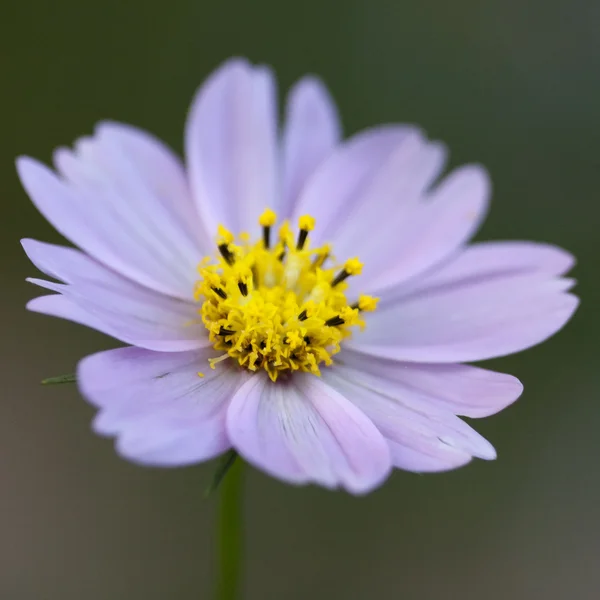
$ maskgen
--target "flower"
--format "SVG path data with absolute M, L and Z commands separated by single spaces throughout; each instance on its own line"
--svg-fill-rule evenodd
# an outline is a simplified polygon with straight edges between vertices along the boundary
M 206 461 L 233 447 L 249 463 L 284 481 L 365 493 L 383 482 L 393 467 L 418 472 L 444 471 L 464 465 L 473 458 L 495 459 L 494 448 L 459 417 L 486 417 L 506 407 L 521 394 L 522 384 L 512 376 L 462 364 L 510 354 L 540 343 L 561 328 L 574 312 L 578 300 L 568 292 L 573 281 L 561 277 L 574 263 L 570 254 L 554 246 L 529 242 L 468 243 L 485 216 L 491 187 L 483 167 L 466 165 L 441 178 L 446 151 L 413 126 L 391 125 L 372 128 L 342 142 L 336 110 L 322 82 L 310 76 L 299 81 L 289 93 L 282 133 L 278 133 L 274 78 L 270 69 L 231 59 L 208 78 L 194 99 L 185 132 L 186 166 L 160 141 L 135 127 L 104 121 L 92 135 L 54 153 L 55 172 L 29 157 L 18 158 L 18 172 L 29 196 L 48 221 L 80 250 L 23 239 L 24 250 L 39 270 L 60 283 L 35 278 L 32 282 L 55 293 L 32 299 L 28 309 L 74 321 L 108 334 L 130 346 L 87 356 L 78 365 L 77 378 L 82 394 L 100 410 L 93 424 L 97 433 L 116 437 L 117 452 L 140 464 L 170 466 Z

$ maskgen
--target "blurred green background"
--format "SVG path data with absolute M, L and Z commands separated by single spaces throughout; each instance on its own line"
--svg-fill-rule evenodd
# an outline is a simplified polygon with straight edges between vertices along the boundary
M 0 156 L 2 291 L 0 442 L 0 598 L 8 600 L 192 599 L 210 598 L 215 500 L 202 500 L 211 466 L 162 471 L 139 468 L 117 458 L 110 442 L 89 433 L 93 412 L 72 387 L 40 388 L 41 378 L 72 371 L 79 356 L 116 345 L 104 336 L 63 321 L 25 312 L 24 303 L 38 293 L 23 280 L 34 273 L 18 242 L 24 236 L 57 242 L 61 240 L 30 204 L 16 177 L 12 160 L 23 152 L 49 162 L 52 149 L 91 131 L 95 122 L 107 117 L 147 128 L 181 150 L 184 117 L 194 89 L 217 64 L 233 54 L 274 65 L 283 91 L 304 72 L 316 72 L 326 80 L 339 104 L 347 133 L 384 121 L 414 121 L 450 146 L 453 163 L 480 161 L 490 169 L 495 186 L 493 210 L 479 237 L 548 240 L 572 250 L 580 261 L 575 273 L 583 304 L 570 326 L 542 347 L 488 365 L 518 375 L 525 384 L 525 394 L 514 407 L 475 426 L 496 445 L 500 458 L 494 463 L 477 462 L 455 473 L 425 476 L 396 472 L 387 485 L 364 499 L 314 488 L 292 488 L 250 470 L 247 479 L 247 553 L 245 599 L 354 599 L 597 599 L 600 591 L 600 418 L 598 245 L 600 158 L 600 4 L 593 0 L 307 0 L 303 2 L 105 1 L 93 4 L 74 0 L 7 0 L 0 10 Z

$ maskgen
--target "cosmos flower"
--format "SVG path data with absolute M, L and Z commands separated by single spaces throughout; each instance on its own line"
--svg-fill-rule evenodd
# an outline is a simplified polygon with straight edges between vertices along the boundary
M 54 153 L 54 172 L 31 158 L 18 159 L 18 172 L 28 194 L 46 219 L 80 250 L 25 239 L 22 244 L 33 264 L 53 280 L 29 280 L 53 293 L 31 300 L 28 309 L 74 321 L 108 334 L 129 346 L 89 356 L 80 362 L 76 376 L 83 396 L 99 409 L 93 428 L 100 434 L 115 437 L 118 454 L 140 464 L 174 466 L 206 461 L 233 447 L 247 462 L 284 481 L 365 493 L 382 483 L 394 467 L 417 472 L 445 471 L 468 463 L 472 458 L 495 459 L 494 447 L 461 419 L 485 417 L 507 407 L 523 390 L 517 378 L 461 363 L 507 355 L 540 343 L 561 328 L 574 312 L 578 300 L 567 292 L 573 282 L 561 277 L 573 264 L 572 256 L 557 247 L 529 242 L 468 243 L 485 216 L 491 188 L 484 168 L 472 164 L 443 175 L 446 149 L 411 125 L 380 125 L 342 141 L 336 109 L 324 86 L 312 76 L 299 80 L 288 96 L 282 130 L 278 131 L 275 81 L 269 69 L 232 59 L 210 76 L 193 101 L 185 133 L 186 165 L 154 137 L 133 127 L 110 122 L 100 123 L 94 134 Z

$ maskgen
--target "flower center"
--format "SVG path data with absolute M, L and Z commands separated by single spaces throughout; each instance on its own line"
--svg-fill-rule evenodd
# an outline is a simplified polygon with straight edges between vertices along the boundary
M 201 278 L 195 285 L 195 299 L 203 304 L 199 311 L 215 348 L 225 353 L 211 361 L 211 368 L 229 356 L 251 371 L 265 369 L 273 382 L 280 374 L 299 370 L 320 375 L 319 364 L 332 365 L 332 356 L 340 351 L 340 343 L 351 334 L 350 328 L 356 326 L 365 327 L 360 312 L 376 310 L 377 298 L 362 295 L 351 305 L 346 298 L 347 278 L 361 273 L 362 265 L 356 257 L 348 260 L 340 267 L 325 267 L 332 258 L 329 245 L 311 249 L 308 238 L 315 225 L 315 219 L 310 216 L 300 217 L 298 225 L 299 231 L 295 238 L 287 220 L 281 225 L 276 240 L 272 240 L 272 228 L 276 221 L 276 214 L 268 209 L 258 218 L 263 230 L 262 240 L 251 244 L 249 234 L 241 233 L 237 238 L 220 225 L 217 243 L 219 254 L 214 261 L 207 259 L 199 267 Z

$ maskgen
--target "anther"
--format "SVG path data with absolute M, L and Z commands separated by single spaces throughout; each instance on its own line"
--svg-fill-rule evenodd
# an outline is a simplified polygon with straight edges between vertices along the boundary
M 377 304 L 380 299 L 375 297 L 364 295 L 360 296 L 358 301 L 351 305 L 351 309 L 356 309 L 362 312 L 371 312 L 376 310 Z
M 245 297 L 248 295 L 248 288 L 246 283 L 242 281 L 239 281 L 238 283 L 238 287 L 242 295 Z
M 327 320 L 325 323 L 326 326 L 336 326 L 341 325 L 345 323 L 345 320 L 343 319 L 338 315 Z
M 311 343 L 310 337 L 308 336 L 304 336 L 303 341 L 304 339 L 304 341 L 307 345 Z
M 223 289 L 216 287 L 212 287 L 211 290 L 217 294 L 217 295 L 223 299 L 227 299 L 227 295 L 225 291 Z
M 222 326 L 221 325 L 218 335 L 221 336 L 225 336 L 232 335 L 236 333 L 234 330 L 228 329 Z
M 218 248 L 222 256 L 229 266 L 233 265 L 235 259 L 234 255 L 229 248 L 228 243 L 218 244 Z
M 269 250 L 270 244 L 270 232 L 272 227 L 276 221 L 276 213 L 270 209 L 266 209 L 259 218 L 259 223 L 263 228 L 263 243 L 265 248 Z
M 357 275 L 361 273 L 363 265 L 357 258 L 353 258 L 348 260 L 344 265 L 343 269 L 338 273 L 332 282 L 330 286 L 334 287 L 352 275 Z
M 297 242 L 296 246 L 297 250 L 302 250 L 306 242 L 309 232 L 313 230 L 315 225 L 315 219 L 309 215 L 305 215 L 299 218 L 299 233 Z
M 298 316 L 298 320 L 303 321 L 307 319 L 308 318 L 307 314 L 307 310 L 305 308 Z

